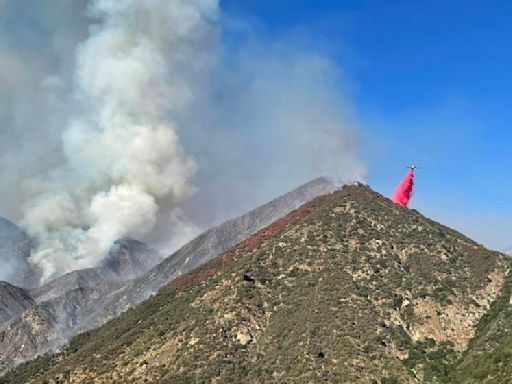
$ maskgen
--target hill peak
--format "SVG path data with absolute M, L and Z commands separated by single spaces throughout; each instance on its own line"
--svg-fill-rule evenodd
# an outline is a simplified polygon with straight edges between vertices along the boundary
M 26 365 L 6 377 L 9 383 L 55 381 L 56 376 L 71 384 L 86 379 L 97 383 L 124 382 L 289 382 L 414 383 L 455 383 L 467 378 L 481 378 L 475 382 L 510 377 L 510 356 L 485 366 L 485 373 L 476 363 L 478 356 L 491 355 L 497 342 L 511 340 L 510 307 L 510 259 L 497 252 L 489 251 L 458 233 L 424 217 L 416 211 L 402 208 L 363 185 L 352 185 L 314 199 L 207 263 L 169 283 L 157 295 L 96 330 L 81 335 L 72 340 L 70 346 L 54 358 L 46 357 Z

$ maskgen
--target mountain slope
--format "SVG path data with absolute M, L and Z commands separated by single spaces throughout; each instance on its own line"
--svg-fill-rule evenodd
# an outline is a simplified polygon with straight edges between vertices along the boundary
M 331 192 L 335 189 L 335 184 L 327 178 L 321 176 L 239 217 L 212 228 L 192 240 L 152 269 L 146 274 L 108 297 L 90 318 L 84 320 L 83 330 L 102 324 L 107 319 L 113 318 L 128 308 L 143 301 L 156 292 L 166 283 L 202 264 L 230 248 L 257 231 L 316 197 Z
M 74 271 L 60 277 L 40 287 L 28 290 L 13 286 L 7 283 L 0 282 L 0 372 L 17 361 L 33 358 L 66 342 L 71 335 L 75 334 L 82 319 L 89 317 L 106 297 L 127 284 L 129 280 L 141 275 L 161 260 L 159 253 L 144 244 L 133 239 L 126 238 L 115 241 L 106 259 L 97 267 Z
M 108 282 L 112 282 L 116 281 L 125 282 L 132 280 L 142 275 L 162 260 L 157 251 L 152 249 L 145 244 L 136 240 L 129 238 L 124 238 L 115 241 L 106 257 L 97 267 L 78 270 L 70 272 L 40 287 L 31 290 L 30 292 L 33 298 L 38 302 L 43 302 L 62 295 L 73 290 L 84 287 L 95 286 Z
M 316 199 L 274 223 L 220 256 L 165 286 L 157 295 L 98 329 L 77 336 L 61 354 L 27 363 L 3 378 L 5 383 L 92 383 L 261 382 L 440 383 L 458 382 L 457 370 L 463 371 L 479 358 L 479 351 L 491 352 L 490 340 L 503 347 L 512 333 L 507 315 L 510 311 L 511 260 L 500 253 L 489 251 L 454 231 L 425 218 L 415 211 L 403 209 L 362 186 L 352 186 Z M 482 373 L 477 381 L 468 369 L 468 382 L 503 382 Z M 505 341 L 496 336 L 499 329 Z M 500 355 L 506 364 L 509 357 Z
M 141 302 L 170 280 L 223 252 L 256 231 L 315 197 L 333 190 L 335 185 L 326 178 L 318 178 L 242 216 L 210 229 L 190 242 L 149 271 L 158 261 L 158 255 L 142 243 L 127 238 L 116 241 L 105 260 L 98 267 L 80 270 L 71 272 L 43 286 L 31 290 L 30 293 L 38 304 L 23 315 L 6 325 L 0 326 L 0 333 L 4 335 L 0 340 L 0 371 L 19 361 L 32 358 L 39 354 L 55 348 L 63 343 L 72 335 L 103 323 L 107 319 L 115 316 L 130 306 Z
M 35 302 L 30 295 L 29 292 L 19 287 L 14 286 L 6 282 L 0 281 L 0 324 L 1 324 L 17 316 L 27 309 L 35 305 Z
M 118 280 L 123 280 L 128 281 L 139 277 L 144 274 L 162 260 L 159 254 L 156 250 L 150 248 L 145 244 L 129 237 L 125 237 L 114 242 L 106 258 L 101 262 L 99 267 L 104 270 L 111 272 Z
M 477 337 L 471 341 L 470 347 L 459 360 L 450 374 L 451 383 L 510 383 L 512 375 L 512 281 L 509 277 L 507 280 L 501 296 L 493 305 L 491 309 L 484 317 L 480 323 L 478 328 Z

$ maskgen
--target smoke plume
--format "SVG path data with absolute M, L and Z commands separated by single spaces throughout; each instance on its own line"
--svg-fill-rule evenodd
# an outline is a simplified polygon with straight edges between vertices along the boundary
M 1 167 L 8 170 L 0 175 L 2 199 L 0 213 L 20 222 L 38 243 L 29 260 L 41 269 L 45 279 L 79 268 L 94 266 L 104 257 L 112 243 L 120 237 L 131 236 L 156 244 L 168 252 L 192 237 L 202 228 L 251 208 L 313 177 L 328 173 L 343 182 L 362 180 L 365 172 L 357 157 L 354 135 L 354 119 L 348 99 L 341 91 L 342 74 L 329 57 L 303 47 L 291 37 L 260 41 L 255 30 L 221 15 L 218 0 L 92 0 L 87 7 L 62 0 L 34 7 L 13 0 L 2 3 L 4 17 L 28 19 L 41 30 L 28 35 L 23 30 L 0 34 L 0 75 L 8 70 L 12 76 L 0 77 L 0 84 L 10 90 L 0 103 Z M 27 40 L 21 48 L 16 43 L 21 35 Z M 223 40 L 236 35 L 228 44 Z
M 412 167 L 407 174 L 400 183 L 394 193 L 392 198 L 393 202 L 407 208 L 413 193 L 414 179 L 414 170 Z
M 190 181 L 196 169 L 195 161 L 185 154 L 176 132 L 177 128 L 172 116 L 172 110 L 186 108 L 192 98 L 186 79 L 180 70 L 201 55 L 200 46 L 210 32 L 208 20 L 216 17 L 216 1 L 116 1 L 100 0 L 93 3 L 90 10 L 100 19 L 86 41 L 79 46 L 77 51 L 75 96 L 79 101 L 84 113 L 73 118 L 62 135 L 64 164 L 41 177 L 31 179 L 28 184 L 30 194 L 24 209 L 23 225 L 41 242 L 30 258 L 32 262 L 43 267 L 45 277 L 66 272 L 68 268 L 87 267 L 96 264 L 115 240 L 125 235 L 142 236 L 151 230 L 156 222 L 160 200 L 165 200 L 169 208 L 177 206 L 194 191 Z

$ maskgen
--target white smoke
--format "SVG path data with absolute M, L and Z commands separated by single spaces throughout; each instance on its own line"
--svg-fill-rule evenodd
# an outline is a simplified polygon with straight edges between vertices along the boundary
M 27 3 L 13 0 L 5 0 L 1 3 L 0 16 L 0 195 L 0 215 L 7 217 L 14 221 L 19 221 L 21 215 L 20 208 L 24 201 L 23 180 L 43 173 L 62 162 L 61 149 L 61 134 L 66 122 L 68 114 L 72 111 L 69 94 L 75 58 L 74 51 L 79 40 L 85 39 L 88 21 L 81 16 L 85 11 L 86 2 L 62 0 L 40 1 Z
M 48 35 L 33 32 L 22 51 L 15 44 L 19 34 L 10 35 L 0 28 L 0 84 L 10 91 L 0 97 L 0 166 L 7 171 L 0 174 L 0 214 L 21 222 L 38 243 L 29 260 L 42 269 L 45 279 L 76 269 L 95 265 L 103 258 L 114 240 L 124 236 L 133 236 L 171 251 L 209 225 L 247 210 L 314 177 L 325 174 L 335 175 L 342 181 L 363 180 L 364 170 L 357 157 L 350 103 L 341 91 L 343 77 L 336 64 L 323 54 L 305 49 L 293 39 L 258 41 L 257 31 L 239 31 L 233 21 L 221 17 L 218 0 L 90 0 L 86 18 L 82 2 L 49 1 L 34 6 L 13 0 L 5 0 L 0 6 L 11 9 L 14 20 L 26 14 L 40 17 L 41 30 L 48 31 Z M 224 34 L 238 35 L 236 44 L 224 44 Z
M 174 112 L 186 108 L 194 99 L 185 74 L 181 69 L 201 56 L 200 47 L 212 32 L 209 20 L 217 18 L 217 2 L 213 0 L 188 0 L 178 1 L 148 0 L 143 2 L 136 0 L 98 0 L 92 3 L 91 12 L 101 20 L 91 28 L 90 37 L 78 47 L 75 96 L 82 110 L 82 114 L 73 118 L 62 137 L 65 164 L 43 176 L 30 180 L 28 184 L 30 196 L 26 203 L 22 222 L 40 243 L 30 258 L 32 262 L 43 267 L 45 278 L 74 269 L 93 266 L 102 258 L 115 240 L 124 236 L 142 236 L 152 230 L 157 218 L 160 200 L 165 201 L 167 209 L 171 210 L 190 196 L 194 189 L 190 181 L 196 169 L 195 161 L 185 154 L 176 133 L 177 128 L 172 116 Z
M 195 217 L 200 217 L 205 227 L 246 212 L 305 182 L 322 175 L 330 176 L 341 183 L 365 180 L 366 170 L 359 159 L 356 116 L 346 91 L 346 79 L 336 63 L 328 57 L 313 50 L 302 47 L 300 37 L 286 36 L 262 41 L 258 40 L 259 32 L 251 30 L 246 37 L 220 60 L 221 64 L 213 69 L 209 82 L 196 102 L 195 114 L 186 117 L 187 129 L 181 137 L 199 162 L 198 192 L 187 204 Z M 237 30 L 228 32 L 239 37 Z

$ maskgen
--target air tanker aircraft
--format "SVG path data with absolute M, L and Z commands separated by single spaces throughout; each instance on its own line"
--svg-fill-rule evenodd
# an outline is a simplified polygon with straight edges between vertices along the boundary
M 400 205 L 404 207 L 408 207 L 408 205 L 413 194 L 414 180 L 414 170 L 420 168 L 415 165 L 410 165 L 405 168 L 411 169 L 410 170 L 400 183 L 396 189 L 392 197 L 393 202 Z

